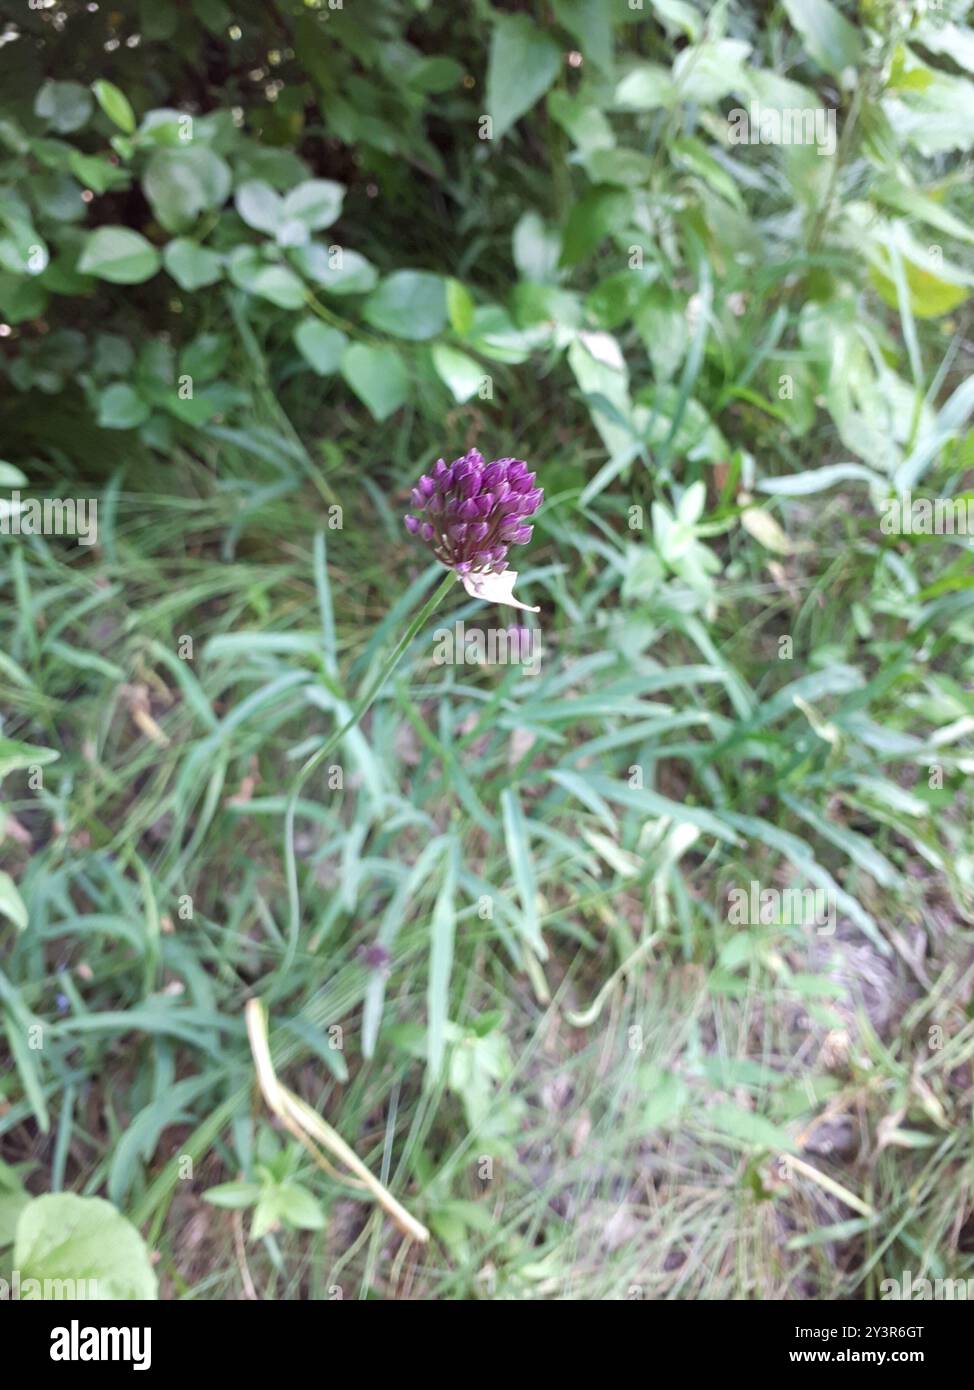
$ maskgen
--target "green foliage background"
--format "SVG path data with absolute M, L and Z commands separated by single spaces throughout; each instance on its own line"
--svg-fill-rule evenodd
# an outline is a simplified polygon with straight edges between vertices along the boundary
M 159 1246 L 165 1296 L 388 1297 L 868 1297 L 900 1270 L 968 1278 L 974 1249 L 971 1208 L 972 570 L 968 537 L 892 534 L 879 523 L 891 497 L 974 498 L 970 331 L 974 40 L 965 4 L 791 0 L 771 5 L 611 0 L 447 7 L 411 0 L 28 6 L 6 2 L 0 59 L 0 417 L 3 488 L 99 499 L 99 545 L 0 536 L 0 773 L 7 820 L 0 848 L 0 996 L 10 1057 L 0 1079 L 0 1139 L 14 1190 L 104 1192 Z M 542 671 L 435 665 L 426 631 L 338 760 L 303 789 L 293 832 L 284 814 L 297 769 L 345 715 L 435 579 L 400 520 L 421 469 L 472 447 L 528 459 L 547 491 L 518 591 L 541 608 Z M 270 1000 L 277 1067 L 434 1231 L 431 1251 L 409 1251 L 366 1203 L 276 1134 L 257 1112 L 241 1008 L 254 992 Z M 824 890 L 839 913 L 834 939 L 774 918 L 742 928 L 727 916 L 727 887 L 752 883 Z M 734 111 L 834 112 L 836 147 L 731 141 Z M 442 622 L 508 622 L 458 593 Z M 226 1210 L 254 1209 L 244 1263 Z

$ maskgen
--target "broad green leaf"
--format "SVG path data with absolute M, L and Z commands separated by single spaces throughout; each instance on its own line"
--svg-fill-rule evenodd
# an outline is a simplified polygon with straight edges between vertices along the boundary
M 87 155 L 73 148 L 68 155 L 68 167 L 81 184 L 99 195 L 118 187 L 127 187 L 132 179 L 128 170 L 97 156 Z
M 846 69 L 856 67 L 862 59 L 862 39 L 860 33 L 829 0 L 783 0 L 784 8 L 792 25 L 801 36 L 810 55 L 821 68 L 837 77 Z
M 109 81 L 101 79 L 92 84 L 92 90 L 99 105 L 108 117 L 126 134 L 133 134 L 136 128 L 136 121 L 131 105 L 123 92 Z
M 573 98 L 561 89 L 555 89 L 549 93 L 547 104 L 550 115 L 569 135 L 576 147 L 584 153 L 601 148 L 611 148 L 616 140 L 609 121 L 598 106 L 585 102 L 579 98 Z
M 365 405 L 376 420 L 383 421 L 403 404 L 409 395 L 409 379 L 402 359 L 395 349 L 388 347 L 374 347 L 353 343 L 344 353 L 341 365 L 341 373 L 347 383 Z
M 255 247 L 243 246 L 235 249 L 230 255 L 227 268 L 232 281 L 250 293 L 266 299 L 284 309 L 297 309 L 304 306 L 307 294 L 304 284 L 287 265 L 266 261 Z
M 575 37 L 585 58 L 591 61 L 604 72 L 611 70 L 613 39 L 612 27 L 613 19 L 613 7 L 604 0 L 554 0 L 554 11 L 558 22 Z
M 337 245 L 326 247 L 316 242 L 292 248 L 289 252 L 290 260 L 305 277 L 329 293 L 335 295 L 364 294 L 373 289 L 378 280 L 378 274 L 373 265 L 363 256 L 357 252 Z
M 484 378 L 484 371 L 477 362 L 462 352 L 445 344 L 437 344 L 431 349 L 434 366 L 440 378 L 447 386 L 457 402 L 465 402 L 477 393 Z
M 948 277 L 946 265 L 941 270 L 941 263 L 930 259 L 924 254 L 925 265 L 901 256 L 904 278 L 910 310 L 919 318 L 939 317 L 955 309 L 971 296 L 970 285 L 958 283 Z M 893 308 L 899 307 L 895 278 L 895 257 L 898 249 L 877 245 L 871 257 L 870 276 L 883 300 Z
M 222 277 L 222 259 L 216 252 L 188 238 L 180 237 L 168 243 L 163 250 L 162 259 L 166 270 L 184 291 L 190 292 L 214 283 Z
M 362 312 L 366 321 L 379 330 L 404 339 L 421 340 L 436 336 L 446 324 L 446 301 L 445 284 L 441 277 L 423 271 L 404 270 L 395 272 L 384 279 L 364 303 Z
M 13 325 L 34 319 L 42 314 L 48 303 L 48 294 L 44 287 L 37 282 L 36 278 L 26 279 L 12 276 L 0 275 L 0 311 L 4 320 Z
M 512 238 L 513 261 L 524 279 L 541 284 L 555 280 L 561 248 L 560 235 L 555 229 L 549 228 L 537 212 L 529 211 L 524 213 L 514 227 Z
M 171 415 L 196 428 L 241 405 L 247 397 L 242 390 L 227 383 L 216 382 L 201 390 L 194 391 L 193 396 L 183 396 L 169 391 L 161 404 Z
M 250 180 L 237 187 L 234 200 L 237 211 L 245 223 L 253 228 L 275 236 L 284 219 L 284 199 L 268 184 L 258 180 Z
M 245 1208 L 254 1204 L 260 1196 L 261 1187 L 255 1182 L 236 1181 L 218 1185 L 207 1190 L 202 1194 L 203 1200 L 219 1207 L 232 1210 Z
M 44 239 L 40 237 L 32 223 L 30 211 L 22 205 L 18 197 L 9 193 L 5 197 L 0 189 L 0 225 L 6 224 L 7 235 L 0 237 L 0 268 L 16 275 L 41 275 L 49 264 L 49 251 Z
M 544 95 L 555 79 L 561 66 L 562 56 L 559 44 L 524 14 L 499 15 L 495 21 L 491 40 L 487 76 L 487 110 L 492 122 L 492 138 L 500 139 L 522 115 L 526 112 Z
M 647 290 L 634 319 L 635 326 L 649 353 L 656 377 L 661 382 L 668 382 L 675 376 L 691 342 L 685 304 L 674 291 L 663 285 L 653 285 Z
M 588 334 L 586 343 L 577 339 L 568 350 L 568 361 L 579 386 L 586 397 L 603 399 L 611 408 L 611 412 L 594 408 L 590 400 L 592 422 L 599 433 L 611 457 L 623 456 L 633 443 L 633 431 L 629 423 L 632 413 L 632 406 L 625 363 L 612 365 L 605 361 L 607 354 L 604 350 L 601 359 L 592 352 L 593 345 L 598 350 L 605 347 L 603 340 L 616 341 L 607 334 Z
M 102 1300 L 154 1300 L 157 1296 L 157 1282 L 144 1241 L 136 1228 L 109 1203 L 97 1197 L 82 1197 L 67 1193 L 38 1196 L 22 1212 L 18 1224 L 13 1263 L 20 1272 L 22 1289 L 26 1279 L 86 1281 L 87 1297 Z
M 312 317 L 306 317 L 297 324 L 293 333 L 295 343 L 304 358 L 318 375 L 329 375 L 339 370 L 343 353 L 348 343 L 346 334 Z
M 930 157 L 951 151 L 969 152 L 974 146 L 974 84 L 967 78 L 924 67 L 922 84 L 887 94 L 883 107 L 892 128 L 901 139 L 905 139 L 922 154 Z
M 474 302 L 469 292 L 463 284 L 455 279 L 451 278 L 446 281 L 446 299 L 449 322 L 455 333 L 465 338 L 473 327 L 475 312 Z
M 741 89 L 745 82 L 744 62 L 750 51 L 750 44 L 739 40 L 725 38 L 688 47 L 679 52 L 673 64 L 672 75 L 677 91 L 677 98 L 682 102 L 691 101 L 707 105 L 721 100 L 733 91 Z
M 647 183 L 653 171 L 653 162 L 650 157 L 636 150 L 616 147 L 611 149 L 597 149 L 586 156 L 585 168 L 593 182 L 618 185 L 625 187 L 635 187 Z
M 232 179 L 229 167 L 221 157 L 204 145 L 191 145 L 185 148 L 159 149 L 152 154 L 143 177 L 144 190 L 158 221 L 169 231 L 182 232 L 193 226 L 201 212 L 221 207 L 229 195 Z
M 48 81 L 38 90 L 34 104 L 34 113 L 62 134 L 72 133 L 86 124 L 93 110 L 93 103 L 91 95 L 87 88 L 75 82 Z
M 298 1229 L 319 1230 L 325 1226 L 325 1215 L 319 1202 L 307 1188 L 296 1182 L 291 1181 L 281 1184 L 276 1191 L 276 1202 L 279 1215 L 286 1223 Z
M 345 190 L 343 185 L 329 180 L 310 180 L 300 184 L 285 196 L 282 212 L 284 221 L 298 220 L 311 231 L 327 228 L 340 216 Z
M 685 34 L 692 42 L 696 42 L 700 34 L 703 17 L 700 12 L 694 5 L 683 0 L 650 0 L 653 10 L 662 22 L 664 26 Z
M 513 364 L 526 361 L 537 341 L 529 332 L 520 330 L 504 309 L 497 305 L 485 305 L 475 308 L 473 321 L 468 338 L 469 343 L 477 352 L 494 360 Z
M 643 63 L 631 70 L 616 86 L 613 101 L 615 106 L 624 110 L 646 111 L 672 105 L 676 99 L 676 89 L 670 72 L 659 64 Z
M 464 67 L 454 59 L 445 55 L 430 55 L 419 60 L 410 72 L 407 81 L 410 88 L 419 91 L 436 94 L 455 88 L 461 81 L 464 75 Z
M 541 346 L 541 333 L 561 345 L 570 341 L 583 322 L 583 309 L 576 293 L 555 286 L 522 282 L 516 285 L 511 297 L 511 305 L 518 327 L 539 332 L 538 346 Z
M 78 262 L 79 271 L 113 283 L 124 284 L 140 283 L 150 278 L 158 271 L 160 264 L 159 252 L 139 233 L 123 226 L 102 226 L 90 234 Z
M 70 222 L 79 221 L 85 217 L 86 209 L 82 196 L 82 189 L 75 179 L 65 173 L 37 174 L 33 180 L 34 195 L 40 212 L 54 220 Z
M 206 382 L 219 375 L 226 362 L 230 346 L 228 337 L 221 333 L 203 333 L 189 343 L 180 355 L 180 371 L 193 377 L 194 381 Z
M 97 409 L 97 423 L 103 428 L 125 430 L 135 428 L 144 423 L 152 412 L 150 406 L 130 385 L 123 383 L 116 383 L 107 387 L 99 394 Z
M 137 133 L 140 143 L 144 142 L 171 148 L 184 147 L 191 134 L 193 119 L 181 111 L 171 108 L 156 108 L 146 113 L 143 117 Z
M 574 266 L 591 256 L 607 236 L 627 221 L 632 201 L 631 193 L 606 185 L 595 185 L 573 204 L 565 226 L 560 264 L 564 266 Z

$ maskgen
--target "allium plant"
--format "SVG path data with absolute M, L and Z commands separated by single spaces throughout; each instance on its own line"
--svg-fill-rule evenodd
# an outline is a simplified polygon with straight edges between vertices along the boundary
M 297 957 L 301 918 L 295 840 L 295 824 L 301 788 L 329 754 L 364 716 L 414 640 L 457 577 L 472 597 L 538 612 L 514 598 L 512 590 L 518 574 L 506 567 L 510 545 L 526 544 L 534 529 L 528 522 L 540 506 L 544 490 L 535 487 L 535 476 L 521 460 L 506 457 L 487 463 L 475 449 L 448 465 L 440 458 L 429 475 L 422 476 L 411 494 L 415 514 L 405 517 L 407 529 L 426 543 L 448 572 L 439 586 L 408 624 L 375 677 L 367 682 L 346 719 L 303 764 L 288 798 L 285 817 L 285 858 L 289 918 L 286 956 L 279 977 L 284 983 Z
M 535 476 L 524 461 L 504 457 L 488 463 L 475 448 L 449 465 L 441 457 L 429 474 L 423 475 L 410 495 L 414 512 L 404 518 L 407 529 L 427 544 L 439 561 L 454 572 L 471 596 L 520 608 L 529 608 L 513 598 L 512 592 L 517 573 L 507 569 L 509 546 L 528 543 L 534 530 L 529 523 L 543 500 L 543 489 L 535 486 Z

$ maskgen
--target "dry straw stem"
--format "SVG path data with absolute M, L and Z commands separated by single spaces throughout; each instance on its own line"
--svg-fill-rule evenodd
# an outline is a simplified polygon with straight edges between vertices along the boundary
M 255 997 L 246 1004 L 246 1019 L 249 1042 L 261 1090 L 268 1107 L 309 1151 L 319 1164 L 327 1168 L 327 1162 L 310 1141 L 317 1141 L 349 1169 L 372 1194 L 396 1224 L 409 1238 L 421 1243 L 428 1243 L 429 1230 L 411 1215 L 374 1176 L 342 1138 L 309 1106 L 280 1083 L 273 1068 L 268 1041 L 267 1016 L 263 1003 Z

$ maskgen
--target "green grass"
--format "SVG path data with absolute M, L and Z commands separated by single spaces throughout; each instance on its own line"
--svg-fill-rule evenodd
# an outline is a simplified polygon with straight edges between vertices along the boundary
M 193 327 L 226 334 L 235 406 L 208 424 L 175 429 L 172 449 L 95 428 L 70 390 L 8 397 L 0 407 L 8 454 L 46 495 L 98 495 L 98 547 L 0 537 L 0 734 L 60 754 L 36 775 L 19 766 L 4 776 L 0 862 L 30 913 L 26 930 L 0 915 L 0 1158 L 22 1169 L 30 1190 L 105 1194 L 146 1233 L 167 1298 L 875 1299 L 885 1277 L 973 1278 L 974 571 L 969 537 L 884 535 L 875 504 L 890 488 L 959 497 L 971 488 L 970 308 L 919 315 L 899 250 L 889 253 L 886 296 L 848 211 L 888 169 L 859 139 L 876 128 L 891 37 L 868 51 L 855 95 L 813 67 L 777 11 L 763 31 L 746 8 L 732 23 L 842 107 L 844 140 L 828 176 L 797 153 L 720 147 L 718 100 L 631 113 L 594 80 L 593 108 L 651 158 L 641 212 L 588 245 L 580 151 L 540 107 L 498 153 L 470 155 L 469 87 L 436 111 L 438 177 L 415 187 L 362 135 L 363 175 L 384 188 L 371 219 L 359 188 L 347 226 L 378 266 L 427 265 L 476 284 L 478 304 L 517 298 L 537 339 L 521 361 L 491 359 L 494 399 L 447 406 L 421 347 L 400 344 L 414 396 L 379 425 L 335 378 L 312 378 L 291 347 L 291 321 L 232 287 L 208 291 Z M 541 671 L 436 663 L 435 630 L 512 621 L 450 586 L 379 689 L 376 679 L 443 576 L 401 526 L 411 484 L 425 466 L 472 447 L 528 458 L 547 494 L 517 584 L 544 642 Z M 278 1129 L 282 1160 L 255 1080 L 243 1012 L 254 995 L 268 1002 L 275 1068 L 433 1233 L 429 1247 L 410 1246 L 360 1191 L 321 1170 Z M 257 1175 L 276 1160 L 321 1203 L 323 1228 L 250 1236 L 250 1217 L 205 1201 L 207 1189 Z M 919 232 L 961 244 L 972 205 L 964 164 L 891 155 Z M 831 936 L 779 920 L 736 923 L 727 895 L 749 885 L 825 892 L 837 919 Z M 510 260 L 512 227 L 541 201 L 557 235 L 584 248 L 542 286 Z M 624 393 L 590 364 L 565 368 L 551 326 L 575 334 L 574 311 L 590 332 L 618 335 L 631 374 Z M 611 304 L 634 225 L 659 255 L 638 290 L 662 293 L 649 332 Z M 659 24 L 624 56 L 671 62 L 681 45 Z M 722 155 L 716 171 L 678 138 L 686 125 Z M 686 331 L 675 367 L 664 348 Z
M 42 1053 L 17 1055 L 0 1121 L 5 1158 L 38 1163 L 53 1185 L 108 1193 L 159 1241 L 164 1286 L 174 1296 L 237 1296 L 240 1276 L 227 1214 L 199 1202 L 201 1190 L 248 1168 L 257 1106 L 241 1014 L 252 992 L 270 998 L 278 1068 L 435 1231 L 430 1252 L 403 1251 L 368 1206 L 336 1182 L 306 1173 L 331 1216 L 325 1234 L 268 1236 L 247 1257 L 261 1295 L 470 1297 L 836 1297 L 874 1293 L 881 1274 L 909 1266 L 960 1278 L 971 1274 L 971 1234 L 963 1222 L 971 1161 L 969 967 L 970 823 L 962 810 L 968 739 L 937 736 L 971 710 L 968 606 L 924 598 L 926 550 L 878 553 L 872 519 L 836 501 L 802 517 L 809 548 L 775 582 L 753 542 L 725 541 L 721 604 L 714 623 L 622 598 L 624 530 L 578 530 L 577 488 L 553 489 L 521 582 L 541 605 L 546 654 L 541 674 L 432 665 L 432 627 L 478 614 L 457 588 L 415 642 L 362 726 L 341 743 L 342 791 L 318 771 L 301 792 L 293 839 L 301 901 L 296 955 L 290 949 L 284 813 L 300 765 L 349 705 L 431 578 L 388 510 L 357 486 L 355 449 L 265 501 L 276 472 L 216 440 L 172 465 L 165 492 L 114 492 L 98 553 L 76 559 L 40 540 L 4 552 L 16 604 L 3 675 L 15 729 L 65 751 L 35 794 L 14 794 L 8 809 L 35 841 L 15 865 L 33 920 L 3 968 L 3 1000 L 13 1020 L 49 1019 Z M 722 892 L 747 882 L 835 885 L 843 905 L 836 939 L 773 925 L 744 932 L 729 927 Z M 823 1129 L 845 1137 L 803 1159 L 872 1210 L 865 1218 L 807 1174 L 782 1175 L 775 1153 Z M 388 980 L 362 963 L 357 949 L 377 939 L 392 953 Z M 342 500 L 344 528 L 320 530 L 324 493 Z M 927 789 L 928 763 L 945 767 L 945 791 Z M 795 659 L 777 659 L 782 632 L 794 635 Z M 862 634 L 847 623 L 853 601 L 868 615 Z M 560 448 L 560 475 L 585 466 Z M 191 662 L 174 654 L 183 635 L 194 640 Z M 154 738 L 134 721 L 139 707 L 152 715 Z M 178 1176 L 181 1155 L 194 1158 L 192 1182 Z M 283 460 L 287 441 L 260 435 Z

